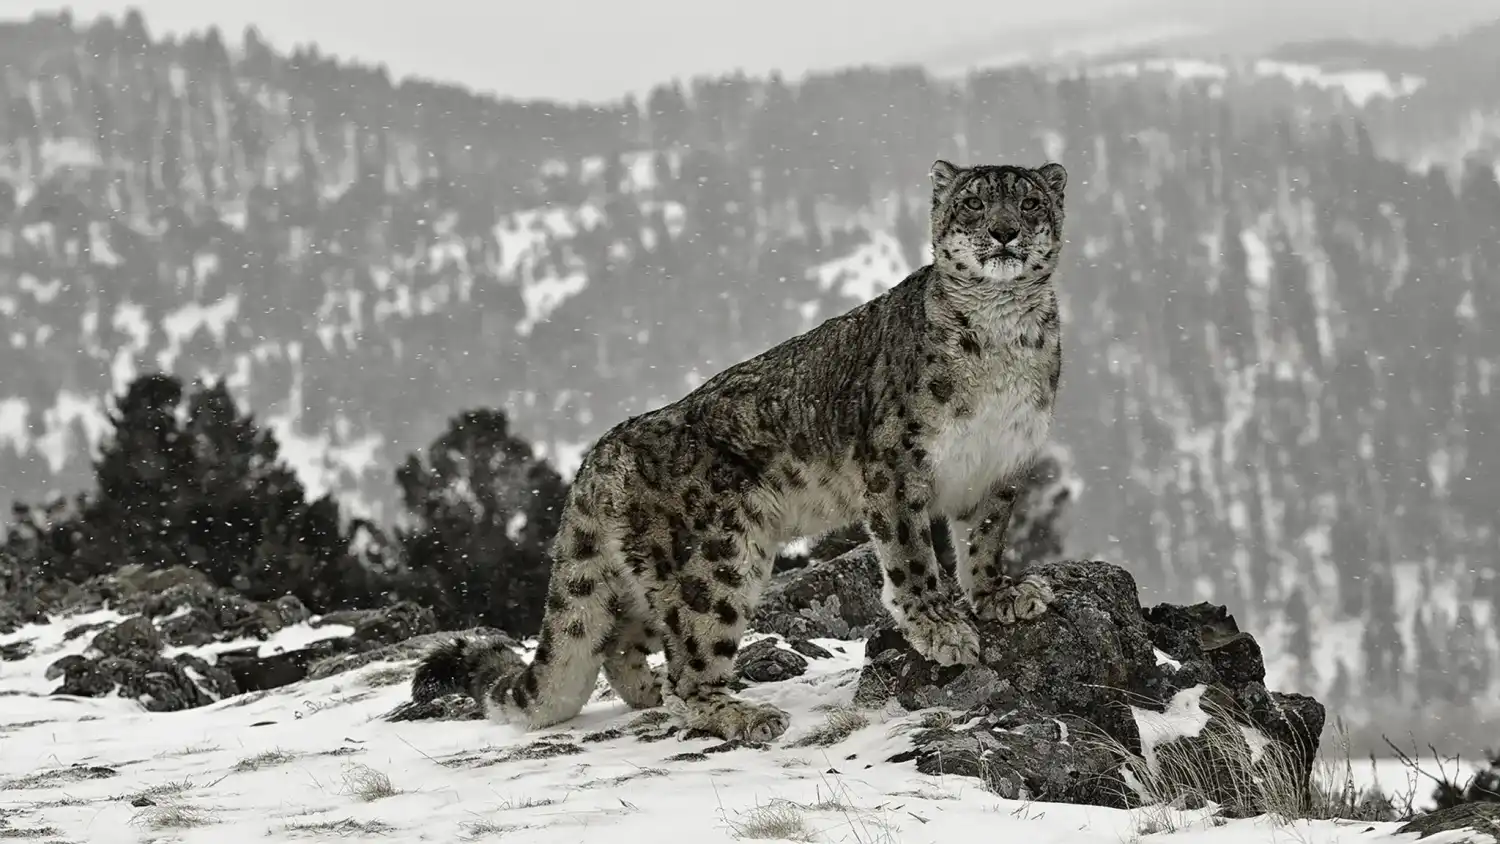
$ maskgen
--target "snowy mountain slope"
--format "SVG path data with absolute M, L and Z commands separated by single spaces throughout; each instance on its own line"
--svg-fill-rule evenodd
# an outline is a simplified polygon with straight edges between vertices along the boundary
M 37 648 L 29 659 L 0 663 L 0 835 L 97 842 L 163 840 L 215 842 L 321 840 L 350 837 L 402 841 L 510 838 L 546 844 L 608 837 L 625 842 L 661 840 L 665 828 L 702 842 L 768 839 L 822 842 L 942 842 L 996 834 L 1073 841 L 1149 840 L 1173 830 L 1171 840 L 1220 844 L 1295 839 L 1308 842 L 1392 842 L 1395 824 L 1275 823 L 1265 818 L 1210 823 L 1203 813 L 1150 808 L 1132 811 L 997 799 L 972 779 L 921 775 L 908 765 L 883 761 L 910 746 L 906 736 L 922 718 L 893 709 L 870 714 L 868 723 L 828 746 L 796 747 L 797 740 L 825 726 L 848 701 L 863 653 L 862 642 L 820 641 L 833 655 L 796 680 L 751 686 L 747 696 L 773 702 L 793 713 L 793 732 L 770 749 L 735 748 L 706 740 L 638 740 L 631 726 L 651 719 L 601 695 L 568 725 L 531 734 L 483 721 L 388 723 L 379 718 L 405 700 L 411 662 L 375 662 L 347 674 L 231 699 L 182 713 L 146 714 L 133 700 L 46 697 L 45 665 L 80 646 L 66 632 L 103 619 L 96 613 L 32 625 L 0 638 L 0 648 L 25 638 Z M 1377 770 L 1355 766 L 1355 776 L 1399 793 L 1407 786 L 1407 776 L 1388 763 Z M 289 627 L 269 649 L 317 631 Z M 1142 733 L 1170 737 L 1179 727 L 1154 721 Z
M 1069 538 L 1073 552 L 1121 561 L 1151 596 L 1176 600 L 1213 596 L 1270 637 L 1272 666 L 1351 714 L 1375 702 L 1405 713 L 1437 696 L 1456 709 L 1447 724 L 1478 730 L 1500 677 L 1493 548 L 1500 442 L 1483 422 L 1500 412 L 1496 391 L 1495 200 L 1488 88 L 1416 66 L 1393 67 L 1388 89 L 1369 95 L 1378 67 L 1278 55 L 1279 64 L 1108 62 L 1085 76 L 1021 68 L 945 82 L 905 68 L 818 75 L 798 83 L 737 77 L 660 87 L 647 101 L 587 109 L 505 102 L 330 61 L 307 49 L 283 56 L 250 42 L 230 51 L 214 37 L 160 43 L 127 28 L 82 31 L 55 23 L 14 25 L 18 74 L 0 118 L 0 495 L 34 503 L 90 488 L 89 446 L 105 434 L 109 397 L 129 375 L 166 364 L 185 376 L 219 375 L 275 434 L 312 493 L 334 490 L 346 511 L 395 516 L 394 466 L 465 407 L 503 406 L 520 432 L 567 468 L 594 437 L 624 416 L 664 403 L 724 367 L 883 290 L 925 259 L 926 168 L 934 157 L 1032 162 L 1055 155 L 1073 172 L 1063 293 L 1068 344 L 1057 437 L 1076 450 L 1089 489 Z M 1490 68 L 1476 49 L 1457 52 L 1471 76 Z M 1453 168 L 1433 175 L 1410 169 L 1433 161 Z

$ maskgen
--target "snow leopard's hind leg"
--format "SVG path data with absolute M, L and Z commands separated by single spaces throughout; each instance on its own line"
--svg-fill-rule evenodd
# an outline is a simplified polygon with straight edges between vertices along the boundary
M 639 589 L 632 581 L 615 529 L 589 514 L 587 506 L 579 506 L 581 494 L 577 489 L 569 501 L 550 550 L 553 562 L 539 644 L 531 663 L 522 671 L 491 687 L 486 705 L 492 717 L 502 721 L 521 721 L 533 729 L 557 724 L 576 716 L 594 692 L 600 670 L 617 648 L 621 631 L 628 630 Z
M 606 678 L 620 699 L 633 709 L 646 709 L 661 706 L 663 702 L 661 676 L 647 664 L 647 657 L 662 649 L 662 638 L 656 626 L 651 623 L 645 597 L 636 587 L 629 601 L 630 605 L 624 615 L 613 646 L 605 657 L 603 668 Z
M 736 675 L 735 659 L 752 610 L 751 595 L 757 595 L 772 571 L 770 558 L 753 552 L 744 535 L 713 527 L 695 538 L 666 582 L 659 585 L 655 603 L 661 611 L 663 641 L 667 662 L 666 705 L 681 717 L 685 728 L 700 730 L 727 740 L 737 739 L 761 743 L 779 738 L 791 724 L 789 714 L 774 706 L 752 702 L 735 695 L 730 687 Z

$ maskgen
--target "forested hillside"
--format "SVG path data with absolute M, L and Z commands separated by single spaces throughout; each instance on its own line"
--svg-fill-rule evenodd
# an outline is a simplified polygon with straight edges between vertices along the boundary
M 1083 69 L 1004 69 L 949 84 L 908 68 L 850 70 L 795 82 L 737 77 L 664 84 L 647 99 L 584 108 L 496 100 L 302 52 L 278 55 L 252 34 L 229 46 L 217 33 L 173 43 L 153 38 L 133 14 L 116 26 L 49 18 L 0 26 L 0 439 L 0 497 L 36 502 L 85 487 L 111 395 L 143 371 L 221 377 L 274 430 L 307 486 L 379 521 L 395 519 L 395 467 L 466 407 L 499 406 L 565 470 L 590 440 L 623 417 L 676 397 L 716 371 L 882 291 L 925 260 L 927 167 L 939 155 L 963 162 L 1061 160 L 1072 173 L 1063 290 L 1068 341 L 1058 431 L 1086 485 L 1070 528 L 1070 551 L 1118 560 L 1158 599 L 1223 601 L 1274 648 L 1272 669 L 1339 705 L 1443 700 L 1461 708 L 1500 698 L 1500 508 L 1500 154 L 1500 36 L 1493 28 L 1438 48 L 1443 64 L 1325 44 L 1239 66 L 1158 57 Z

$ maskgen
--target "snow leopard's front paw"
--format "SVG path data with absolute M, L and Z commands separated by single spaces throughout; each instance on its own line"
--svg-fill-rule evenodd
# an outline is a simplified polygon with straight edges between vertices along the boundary
M 977 591 L 969 598 L 976 616 L 983 620 L 1009 624 L 1034 619 L 1044 614 L 1056 598 L 1047 580 L 1035 574 L 1029 574 L 1017 583 L 1005 577 L 994 591 Z
M 925 658 L 941 665 L 973 664 L 979 661 L 980 647 L 978 633 L 970 621 L 948 605 L 934 605 L 925 606 L 921 611 L 909 614 L 903 626 L 906 638 L 915 650 Z

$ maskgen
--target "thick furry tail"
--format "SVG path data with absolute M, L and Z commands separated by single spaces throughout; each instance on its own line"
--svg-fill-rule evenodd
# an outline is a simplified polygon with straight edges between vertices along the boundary
M 419 663 L 411 681 L 411 696 L 414 703 L 423 704 L 449 694 L 466 693 L 477 702 L 484 703 L 487 694 L 494 685 L 524 669 L 524 661 L 500 640 L 479 640 L 457 637 L 434 648 Z

